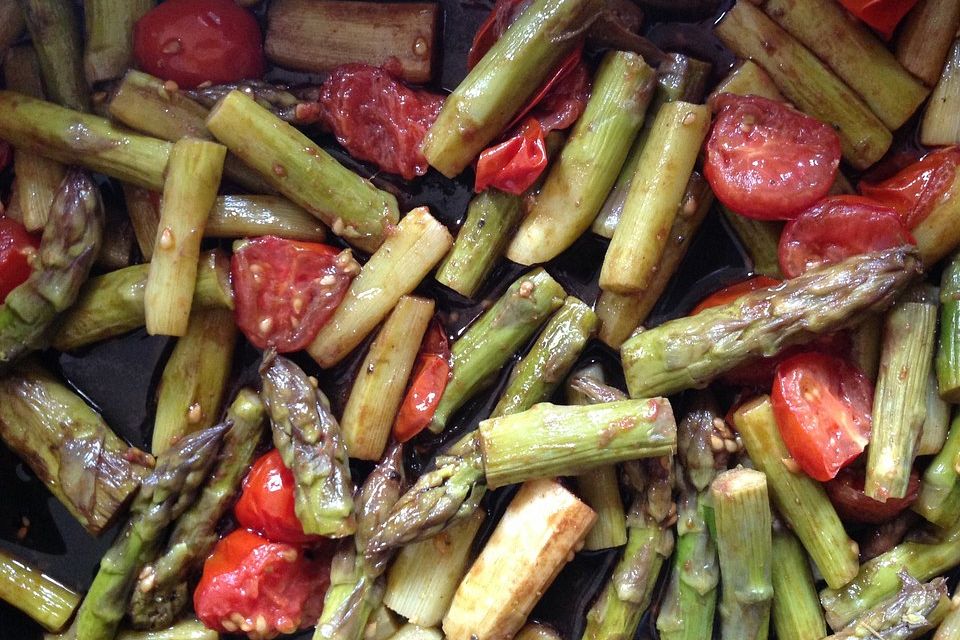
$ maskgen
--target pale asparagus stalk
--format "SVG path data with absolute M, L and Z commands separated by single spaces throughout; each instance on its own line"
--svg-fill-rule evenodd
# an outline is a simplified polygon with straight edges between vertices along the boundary
M 392 636 L 390 640 L 444 640 L 444 635 L 438 630 L 434 628 L 421 626 L 416 624 L 408 623 L 402 627 Z
M 871 314 L 851 331 L 851 350 L 850 359 L 870 380 L 875 382 L 878 374 L 881 351 L 883 317 L 878 314 Z
M 960 595 L 955 591 L 953 598 L 951 600 L 951 607 L 943 620 L 937 629 L 932 640 L 956 640 L 960 639 Z
M 932 206 L 929 214 L 911 230 L 916 242 L 925 265 L 932 265 L 950 254 L 960 243 L 960 171 L 952 183 L 940 196 Z
M 84 77 L 82 65 L 82 28 L 79 22 L 78 7 L 73 3 L 56 0 L 19 0 L 19 4 L 39 60 L 43 82 L 50 100 L 67 108 L 82 111 L 90 111 L 89 88 Z
M 941 76 L 932 94 L 921 126 L 920 137 L 921 143 L 927 146 L 946 146 L 960 143 L 960 38 L 953 43 Z
M 311 356 L 323 367 L 328 367 L 340 361 L 361 342 L 393 309 L 400 297 L 413 291 L 434 266 L 443 258 L 452 245 L 452 238 L 444 225 L 431 216 L 424 206 L 410 211 L 362 268 L 358 276 L 353 280 L 345 297 L 329 321 L 320 331 L 308 349 Z
M 387 640 L 395 634 L 401 628 L 396 616 L 384 605 L 380 604 L 370 615 L 366 626 L 364 630 L 363 640 Z
M 781 102 L 785 102 L 785 98 L 767 72 L 752 60 L 742 60 L 734 68 L 717 86 L 708 98 L 708 102 L 712 102 L 717 96 L 723 93 L 730 93 L 738 95 L 754 95 Z
M 940 397 L 935 371 L 931 370 L 927 383 L 925 395 L 925 415 L 919 441 L 917 445 L 917 456 L 934 455 L 941 450 L 945 442 L 950 421 L 950 406 Z
M 904 67 L 922 80 L 929 86 L 933 86 L 940 75 L 951 44 L 960 25 L 960 6 L 952 0 L 921 0 L 907 16 L 903 23 L 895 48 L 897 58 Z
M 950 608 L 950 602 L 947 596 L 946 579 L 940 577 L 925 584 L 921 584 L 904 571 L 900 575 L 902 583 L 898 593 L 867 611 L 836 634 L 829 636 L 826 640 L 855 640 L 868 637 L 886 640 L 911 640 L 921 637 L 935 628 L 946 615 Z
M 239 238 L 272 235 L 287 239 L 314 242 L 323 242 L 326 238 L 326 228 L 305 210 L 287 199 L 279 196 L 263 195 L 228 195 L 217 197 L 208 217 L 204 232 L 204 237 L 213 238 Z
M 135 237 L 143 259 L 149 262 L 152 258 L 156 240 L 157 229 L 160 221 L 160 212 L 152 192 L 146 189 L 126 183 L 122 184 L 127 213 L 133 228 Z
M 788 530 L 775 521 L 773 536 L 773 551 L 771 573 L 773 590 L 772 621 L 778 640 L 821 640 L 826 634 L 826 626 L 807 555 L 796 537 Z
M 87 82 L 91 85 L 120 77 L 133 63 L 133 28 L 135 23 L 154 6 L 154 0 L 84 0 L 86 43 L 84 55 L 84 66 Z
M 529 622 L 514 636 L 515 640 L 563 640 L 557 631 L 545 624 L 533 622 Z
M 955 461 L 960 453 L 960 416 L 956 416 L 952 423 L 946 441 L 943 446 L 924 471 L 921 481 L 919 493 L 916 500 L 911 506 L 912 510 L 931 522 L 942 528 L 949 528 L 954 526 L 960 516 L 960 475 L 955 467 Z
M 80 595 L 60 583 L 40 570 L 18 559 L 0 549 L 0 598 L 28 615 L 48 631 L 58 631 L 67 624 L 80 602 Z

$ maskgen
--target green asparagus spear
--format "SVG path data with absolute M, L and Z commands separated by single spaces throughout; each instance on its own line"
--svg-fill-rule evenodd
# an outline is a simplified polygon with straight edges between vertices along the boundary
M 931 96 L 921 125 L 920 138 L 922 144 L 929 146 L 944 146 L 960 143 L 960 118 L 957 114 L 960 109 L 960 38 L 952 43 L 946 64 Z
M 161 629 L 171 625 L 187 604 L 189 597 L 187 579 L 200 568 L 218 540 L 218 524 L 233 503 L 239 491 L 242 479 L 253 461 L 256 449 L 262 438 L 265 410 L 257 394 L 249 389 L 241 389 L 226 414 L 225 423 L 232 425 L 224 436 L 222 450 L 207 482 L 196 501 L 176 521 L 164 551 L 140 572 L 130 605 L 129 617 L 134 627 L 140 629 Z
M 356 546 L 361 552 L 367 549 L 369 542 L 386 520 L 405 489 L 406 481 L 403 460 L 403 445 L 395 442 L 388 447 L 380 461 L 361 486 L 356 502 L 357 516 L 357 529 L 355 535 Z M 381 567 L 368 567 L 369 571 L 376 576 Z
M 921 430 L 921 434 L 916 447 L 916 454 L 920 456 L 935 455 L 941 450 L 945 442 L 950 422 L 950 405 L 940 398 L 935 371 L 932 367 L 928 375 L 924 393 L 925 399 L 925 416 Z
M 63 628 L 72 616 L 80 601 L 80 596 L 41 571 L 0 550 L 0 598 L 25 613 L 49 631 L 54 632 Z
M 75 300 L 99 251 L 102 234 L 103 210 L 98 189 L 87 174 L 81 170 L 73 169 L 66 175 L 54 200 L 40 246 L 38 261 L 28 279 L 8 294 L 0 310 L 0 371 L 9 367 L 12 362 L 29 352 L 43 347 L 47 341 L 48 330 L 58 314 L 67 309 Z
M 224 433 L 230 426 L 224 423 L 185 438 L 158 458 L 155 470 L 144 481 L 140 492 L 132 504 L 130 518 L 118 537 L 103 557 L 98 571 L 77 614 L 76 635 L 84 640 L 112 640 L 125 613 L 127 602 L 141 570 L 158 552 L 165 531 L 193 502 L 217 456 Z
M 204 232 L 205 237 L 226 238 L 238 238 L 273 235 L 287 239 L 314 242 L 323 242 L 326 238 L 326 231 L 323 225 L 306 211 L 288 200 L 279 196 L 271 196 L 227 195 L 218 197 L 208 216 Z M 230 158 L 228 154 L 224 167 L 224 174 L 226 177 Z
M 826 626 L 810 568 L 808 557 L 796 537 L 779 522 L 775 522 L 773 536 L 772 577 L 773 595 L 772 616 L 773 626 L 778 640 L 821 640 L 826 634 Z
M 356 528 L 349 467 L 338 423 L 330 411 L 326 397 L 297 365 L 285 358 L 268 354 L 261 368 L 263 386 L 262 395 L 272 423 L 274 444 L 280 452 L 285 465 L 292 470 L 295 480 L 296 513 L 306 533 L 334 537 L 343 537 L 352 534 Z
M 133 28 L 135 23 L 154 6 L 154 0 L 84 0 L 86 47 L 84 55 L 84 67 L 87 82 L 91 85 L 120 77 L 133 64 Z
M 955 592 L 951 602 L 951 607 L 942 621 L 933 637 L 933 640 L 957 640 L 960 636 L 960 596 Z
M 836 634 L 829 636 L 828 640 L 841 640 L 867 638 L 881 640 L 909 640 L 920 637 L 937 626 L 947 613 L 950 607 L 945 579 L 941 577 L 925 584 L 920 583 L 904 571 L 900 575 L 902 586 L 897 594 L 866 612 Z
M 940 298 L 941 307 L 939 343 L 936 358 L 936 365 L 938 384 L 941 397 L 950 402 L 960 402 L 960 251 L 952 256 L 943 271 L 941 279 Z
M 907 16 L 899 29 L 895 50 L 897 58 L 906 69 L 922 80 L 929 86 L 933 86 L 937 81 L 960 23 L 960 6 L 951 0 L 922 0 Z
M 70 109 L 81 111 L 90 111 L 89 89 L 84 78 L 82 62 L 82 36 L 80 23 L 74 4 L 60 0 L 18 0 L 39 59 L 46 92 L 52 101 Z
M 780 285 L 756 291 L 725 305 L 706 310 L 696 315 L 677 319 L 641 333 L 624 343 L 621 353 L 627 385 L 632 397 L 647 397 L 705 385 L 719 374 L 754 357 L 774 355 L 787 346 L 808 340 L 815 335 L 835 331 L 861 319 L 863 313 L 882 310 L 918 275 L 920 266 L 915 249 L 903 247 L 850 257 L 839 263 L 811 270 Z
M 952 423 L 944 446 L 936 455 L 924 471 L 918 496 L 911 508 L 927 520 L 943 528 L 953 527 L 960 518 L 960 475 L 955 467 L 955 461 L 960 453 L 960 414 L 956 414 Z
M 185 619 L 165 629 L 154 631 L 121 630 L 116 636 L 116 640 L 219 640 L 220 636 L 217 632 L 208 628 L 196 619 Z M 56 640 L 48 637 L 44 640 Z
M 754 272 L 774 278 L 783 278 L 780 270 L 778 254 L 779 240 L 783 225 L 780 221 L 757 220 L 740 215 L 721 205 L 720 209 L 728 223 L 750 257 Z

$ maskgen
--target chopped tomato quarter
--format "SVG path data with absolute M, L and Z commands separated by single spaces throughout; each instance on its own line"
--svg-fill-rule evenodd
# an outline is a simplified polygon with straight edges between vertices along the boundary
M 263 534 L 272 541 L 294 544 L 300 544 L 318 540 L 317 536 L 312 536 L 304 533 L 302 525 L 296 515 L 294 490 L 295 482 L 292 472 L 285 466 L 278 450 L 274 449 L 257 459 L 244 481 L 241 495 L 235 507 L 235 515 L 240 525 Z
M 865 478 L 863 470 L 849 467 L 839 472 L 836 478 L 825 484 L 826 491 L 838 514 L 845 521 L 872 524 L 881 524 L 892 519 L 912 504 L 918 496 L 920 483 L 918 474 L 914 469 L 911 473 L 905 498 L 888 498 L 884 503 L 865 495 L 864 490 Z
M 406 442 L 422 431 L 431 421 L 450 377 L 451 369 L 451 354 L 448 337 L 440 321 L 434 318 L 422 342 L 413 371 L 410 384 L 400 407 L 393 429 L 395 438 L 401 442 Z

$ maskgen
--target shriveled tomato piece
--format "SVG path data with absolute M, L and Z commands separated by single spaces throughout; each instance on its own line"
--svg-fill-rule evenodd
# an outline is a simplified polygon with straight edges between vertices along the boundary
M 841 4 L 849 11 L 878 32 L 886 39 L 891 38 L 896 26 L 919 0 L 840 0 Z
M 202 577 L 194 593 L 193 601 L 197 616 L 207 627 L 226 633 L 245 632 L 249 637 L 264 639 L 294 632 L 314 625 L 322 611 L 324 594 L 329 585 L 330 553 L 328 549 L 308 551 L 285 543 L 275 543 L 256 533 L 241 529 L 231 533 L 219 541 L 210 557 L 205 562 Z
M 824 482 L 834 478 L 839 471 L 861 454 L 869 441 L 872 422 L 873 384 L 858 369 L 843 359 L 821 353 L 802 353 L 781 362 L 777 369 L 771 396 L 772 405 L 782 437 L 791 455 L 803 471 L 816 480 Z
M 826 491 L 838 514 L 844 521 L 871 524 L 879 524 L 889 521 L 911 505 L 917 499 L 920 484 L 919 475 L 915 470 L 911 471 L 906 495 L 902 498 L 888 498 L 884 503 L 864 495 L 865 476 L 862 469 L 849 467 L 840 471 L 835 478 L 825 484 Z
M 930 152 L 919 160 L 907 166 L 890 178 L 877 183 L 861 182 L 859 186 L 861 194 L 898 212 L 904 224 L 908 229 L 912 229 L 926 218 L 938 200 L 954 183 L 960 163 L 960 147 L 955 146 Z
M 250 342 L 261 350 L 271 347 L 282 353 L 296 351 L 307 346 L 330 317 L 343 298 L 358 268 L 350 253 L 327 245 L 292 241 L 270 236 L 265 236 L 248 241 L 233 254 L 232 272 L 236 301 L 236 317 L 238 325 Z
M 816 266 L 835 263 L 851 256 L 916 243 L 902 222 L 900 217 L 893 209 L 859 196 L 834 196 L 823 200 L 805 211 L 786 225 L 781 235 L 778 252 L 781 271 L 788 277 L 795 277 Z
M 520 131 L 505 141 L 483 151 L 480 156 L 477 165 L 474 190 L 478 193 L 490 187 L 519 196 L 532 186 L 547 166 L 548 160 L 544 133 L 537 118 L 529 118 Z
M 839 137 L 831 127 L 782 103 L 761 97 L 721 94 L 716 101 L 717 116 L 706 146 L 705 176 L 718 199 L 732 210 L 745 216 L 758 219 L 791 219 L 827 194 L 836 177 L 841 153 Z
M 433 416 L 445 389 L 451 373 L 451 354 L 449 340 L 442 325 L 438 319 L 434 318 L 422 342 L 413 371 L 410 384 L 400 407 L 393 429 L 394 437 L 401 442 L 406 442 L 426 428 Z
M 10 218 L 0 216 L 0 304 L 12 290 L 27 280 L 32 270 L 29 258 L 31 253 L 38 249 L 40 241 L 38 237 L 27 232 L 23 225 Z
M 299 544 L 315 541 L 319 538 L 304 533 L 302 525 L 296 515 L 294 491 L 295 481 L 292 473 L 284 464 L 278 450 L 274 449 L 259 458 L 254 464 L 243 482 L 242 492 L 234 510 L 238 523 L 244 527 L 262 533 L 272 541 L 294 544 Z
M 759 275 L 734 284 L 715 292 L 704 299 L 691 311 L 689 315 L 695 315 L 706 309 L 727 304 L 735 300 L 743 295 L 760 289 L 778 285 L 782 282 L 777 279 L 762 275 Z

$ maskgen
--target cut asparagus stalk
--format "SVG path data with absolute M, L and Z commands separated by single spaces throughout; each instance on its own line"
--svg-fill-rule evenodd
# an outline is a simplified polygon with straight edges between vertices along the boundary
M 468 567 L 473 542 L 486 515 L 481 509 L 430 539 L 403 547 L 389 570 L 384 602 L 389 608 L 415 624 L 428 627 L 436 626 L 441 622 L 449 607 L 455 592 Z
M 495 488 L 536 478 L 578 474 L 597 467 L 625 461 L 671 454 L 676 449 L 676 423 L 669 403 L 664 397 L 645 400 L 628 400 L 589 406 L 563 406 L 541 403 L 524 412 L 485 420 L 479 426 L 480 443 L 488 487 Z
M 929 373 L 932 363 L 937 317 L 937 299 L 936 288 L 917 286 L 906 293 L 887 314 L 884 326 L 882 354 L 873 405 L 871 437 L 867 460 L 864 494 L 876 500 L 885 501 L 889 498 L 903 498 L 906 494 L 910 474 L 926 412 L 926 395 Z
M 447 177 L 454 177 L 470 164 L 488 144 L 496 138 L 553 71 L 558 63 L 576 47 L 580 39 L 575 35 L 583 24 L 588 24 L 599 11 L 602 5 L 596 0 L 535 0 L 496 42 L 445 101 L 441 112 L 424 139 L 422 151 L 430 164 Z
M 791 457 L 780 435 L 769 397 L 762 396 L 741 406 L 734 414 L 734 421 L 752 462 L 766 474 L 774 504 L 778 511 L 800 540 L 828 585 L 838 589 L 856 576 L 859 564 L 857 546 L 848 536 L 822 485 L 798 470 L 793 470 L 787 463 Z
M 397 618 L 385 605 L 381 604 L 369 616 L 367 625 L 364 631 L 363 640 L 387 640 L 397 632 L 400 628 Z
M 785 98 L 769 75 L 761 67 L 751 60 L 742 60 L 734 68 L 717 86 L 711 94 L 708 102 L 712 102 L 717 96 L 723 93 L 730 93 L 738 95 L 755 95 L 776 101 L 785 102 Z
M 177 343 L 163 370 L 157 393 L 157 403 L 151 450 L 154 455 L 159 455 L 176 441 L 188 434 L 212 426 L 220 414 L 220 408 L 232 367 L 234 349 L 238 332 L 230 309 L 197 309 L 191 315 L 187 332 Z
M 18 0 L 39 60 L 43 83 L 50 100 L 65 107 L 79 111 L 90 111 L 89 89 L 83 75 L 82 56 L 82 33 L 75 5 L 61 0 Z
M 779 264 L 778 252 L 780 235 L 783 228 L 783 223 L 776 221 L 756 220 L 740 215 L 721 205 L 720 209 L 741 244 L 750 257 L 754 273 L 776 278 L 783 278 Z
M 911 508 L 927 520 L 943 528 L 953 527 L 960 518 L 960 479 L 954 463 L 960 452 L 960 413 L 954 419 L 943 447 L 935 456 L 923 473 L 918 496 Z
M 452 346 L 452 376 L 449 380 L 429 426 L 432 432 L 441 432 L 453 414 L 474 395 L 494 382 L 494 377 L 513 355 L 564 301 L 564 290 L 543 268 L 537 268 L 517 279 L 493 306 L 484 313 Z
M 242 92 L 234 90 L 222 99 L 211 111 L 206 122 L 208 129 L 235 154 L 264 177 L 272 187 L 323 221 L 336 234 L 360 249 L 371 253 L 382 244 L 399 217 L 396 199 L 393 195 L 380 190 L 339 163 L 293 126 L 284 122 Z
M 311 356 L 323 367 L 329 367 L 341 360 L 357 346 L 394 308 L 401 296 L 411 293 L 448 251 L 453 240 L 444 225 L 431 216 L 425 207 L 410 211 L 363 267 L 351 284 L 345 297 L 328 322 L 320 331 L 308 349 Z
M 408 623 L 402 627 L 392 636 L 391 640 L 443 640 L 445 635 L 435 628 L 426 627 L 415 624 Z
M 94 264 L 101 269 L 111 271 L 128 267 L 135 262 L 137 250 L 133 227 L 128 217 L 120 209 L 112 207 L 105 210 L 105 221 L 102 242 Z
M 84 0 L 84 7 L 86 38 L 86 48 L 84 54 L 84 68 L 87 82 L 91 85 L 121 77 L 133 64 L 133 28 L 135 23 L 154 6 L 154 0 Z
M 19 40 L 24 31 L 26 26 L 22 11 L 17 0 L 2 0 L 0 3 L 0 51 L 6 51 Z
M 728 304 L 703 311 L 695 315 L 674 320 L 638 334 L 623 344 L 621 355 L 628 388 L 632 397 L 645 397 L 670 394 L 685 389 L 703 386 L 719 374 L 754 357 L 774 355 L 790 344 L 802 342 L 817 334 L 834 332 L 862 318 L 863 313 L 883 310 L 916 276 L 919 264 L 913 249 L 907 247 L 856 256 L 836 264 L 811 270 L 782 284 L 745 295 Z
M 767 71 L 783 94 L 801 110 L 835 128 L 839 134 L 844 158 L 857 169 L 865 169 L 880 159 L 891 145 L 892 134 L 862 100 L 820 60 L 792 36 L 747 0 L 739 0 L 715 27 L 715 32 L 722 41 L 740 57 L 753 60 Z
M 950 407 L 939 395 L 936 376 L 933 370 L 929 374 L 925 391 L 925 415 L 917 448 L 917 456 L 936 455 L 944 445 L 950 421 Z
M 201 241 L 206 220 L 215 200 L 221 177 L 226 148 L 216 143 L 186 138 L 175 143 L 172 150 L 160 207 L 160 219 L 144 297 L 147 332 L 153 334 L 184 336 L 187 330 L 194 291 Z
M 648 316 L 665 290 L 684 257 L 696 232 L 713 204 L 714 198 L 707 182 L 699 173 L 693 172 L 687 184 L 685 193 L 672 224 L 659 264 L 654 272 L 647 288 L 638 294 L 620 294 L 609 291 L 601 291 L 596 307 L 600 327 L 599 336 L 602 341 L 616 350 Z
M 772 619 L 777 638 L 781 640 L 820 640 L 826 636 L 826 625 L 811 572 L 808 557 L 796 537 L 783 527 L 775 525 L 773 536 L 773 552 L 771 570 L 773 592 Z
M 652 126 L 650 138 L 642 154 L 624 206 L 623 215 L 609 244 L 600 275 L 600 288 L 618 293 L 638 293 L 648 288 L 662 256 L 669 231 L 674 221 L 701 146 L 709 128 L 710 116 L 708 107 L 678 101 L 663 105 Z
M 590 99 L 583 114 L 577 121 L 572 133 L 507 250 L 508 259 L 524 265 L 538 264 L 549 261 L 565 250 L 588 229 L 598 213 L 627 157 L 632 141 L 640 130 L 655 87 L 653 71 L 637 53 L 611 52 L 605 56 L 596 73 Z
M 952 42 L 960 24 L 960 6 L 951 0 L 921 0 L 915 8 L 907 15 L 896 43 L 896 57 L 905 68 L 925 82 L 929 86 L 933 86 L 939 77 Z
M 346 63 L 365 63 L 376 67 L 391 62 L 402 79 L 415 83 L 429 83 L 433 74 L 434 49 L 439 28 L 439 5 L 431 3 L 370 3 L 339 1 L 319 3 L 308 0 L 280 0 L 271 4 L 268 15 L 268 28 L 265 38 L 265 53 L 272 62 L 282 67 L 312 72 L 329 72 Z
M 344 442 L 350 457 L 366 460 L 379 460 L 385 448 L 424 334 L 433 315 L 435 305 L 432 300 L 403 295 L 374 340 L 361 365 L 343 413 L 341 425 Z
M 956 253 L 950 259 L 943 271 L 941 279 L 940 298 L 941 305 L 939 342 L 936 358 L 936 367 L 938 387 L 941 398 L 949 402 L 960 402 L 960 253 Z
M 122 629 L 116 634 L 116 640 L 219 640 L 219 635 L 216 631 L 209 629 L 196 619 L 188 619 L 176 623 L 166 629 L 154 631 L 141 631 Z M 45 640 L 56 640 L 49 637 Z
M 68 164 L 77 164 L 121 180 L 159 192 L 164 185 L 164 172 L 172 145 L 168 142 L 132 133 L 117 127 L 105 119 L 64 108 L 51 103 L 8 91 L 0 91 L 0 137 L 15 147 Z
M 716 530 L 716 542 L 722 581 L 722 597 L 719 608 L 722 638 L 767 639 L 773 591 L 771 580 L 772 550 L 772 526 L 766 477 L 762 472 L 751 469 L 738 468 L 720 473 L 712 483 L 711 498 Z
M 902 585 L 898 593 L 865 613 L 836 634 L 829 636 L 828 640 L 839 640 L 863 638 L 877 638 L 883 640 L 909 640 L 920 637 L 935 628 L 946 615 L 950 608 L 950 602 L 947 596 L 946 580 L 938 578 L 926 584 L 921 584 L 904 572 L 901 576 Z
M 881 350 L 883 319 L 881 315 L 870 315 L 856 326 L 850 333 L 851 339 L 850 361 L 874 383 L 878 375 Z
M 326 238 L 326 229 L 318 220 L 303 209 L 285 198 L 267 195 L 229 195 L 218 197 L 210 211 L 204 231 L 204 236 L 214 238 L 239 238 L 272 235 L 287 239 L 314 242 L 323 242 Z
M 960 173 L 958 173 L 952 184 L 936 201 L 932 206 L 929 214 L 911 230 L 916 242 L 925 265 L 932 265 L 953 252 L 960 244 L 960 226 L 956 223 L 960 215 Z
M 153 192 L 143 188 L 124 183 L 122 187 L 127 211 L 141 255 L 145 261 L 149 262 L 152 258 L 160 218 L 159 203 Z
M 514 497 L 492 535 L 458 587 L 450 607 L 443 620 L 443 630 L 449 640 L 505 640 L 512 637 L 520 629 L 536 602 L 579 546 L 595 518 L 595 514 L 572 494 L 553 480 L 536 480 L 524 484 Z
M 56 632 L 63 628 L 72 616 L 80 602 L 80 596 L 41 571 L 0 550 L 0 598 L 25 613 L 49 631 Z
M 921 126 L 920 137 L 922 144 L 929 146 L 948 146 L 960 143 L 960 97 L 960 40 L 956 40 L 953 44 L 939 81 L 932 94 Z
M 76 301 L 63 316 L 52 339 L 52 346 L 61 351 L 68 351 L 129 332 L 145 325 L 144 295 L 149 269 L 148 263 L 129 267 L 90 279 L 83 287 Z M 230 279 L 230 264 L 228 256 L 219 250 L 214 250 L 201 255 L 198 264 L 193 304 L 196 309 L 233 309 L 233 300 Z
M 951 607 L 941 623 L 938 627 L 933 637 L 933 640 L 957 640 L 960 636 L 960 597 L 956 592 L 951 600 Z

